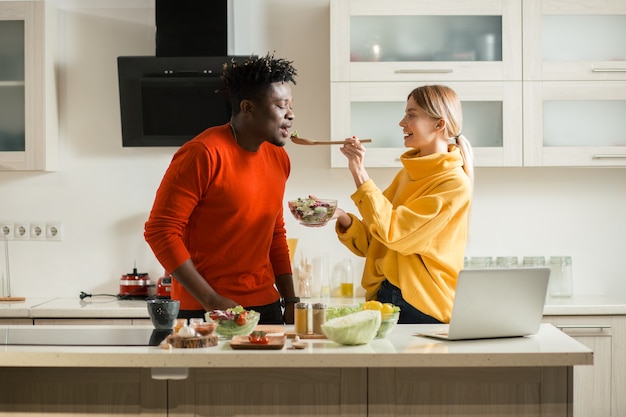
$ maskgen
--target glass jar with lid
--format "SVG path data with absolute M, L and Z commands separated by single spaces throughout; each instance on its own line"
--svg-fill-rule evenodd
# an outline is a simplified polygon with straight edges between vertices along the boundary
M 493 258 L 490 256 L 474 256 L 469 259 L 469 268 L 472 269 L 479 269 L 492 268 L 493 266 Z
M 312 329 L 314 334 L 319 335 L 323 334 L 321 327 L 326 321 L 326 305 L 323 303 L 314 303 L 312 306 Z
M 522 266 L 525 267 L 542 267 L 546 265 L 546 261 L 544 256 L 525 256 L 523 259 Z
M 294 309 L 294 333 L 301 335 L 309 333 L 309 328 L 308 324 L 309 320 L 309 303 L 300 302 L 295 304 Z
M 573 292 L 572 260 L 570 256 L 551 256 L 549 260 L 549 266 L 551 270 L 549 282 L 549 295 L 552 297 L 572 297 Z
M 518 261 L 518 257 L 516 256 L 500 256 L 496 258 L 496 268 L 514 268 L 519 266 Z

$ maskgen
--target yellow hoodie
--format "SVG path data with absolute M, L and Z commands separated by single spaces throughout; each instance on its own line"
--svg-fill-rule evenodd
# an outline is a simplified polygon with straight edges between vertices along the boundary
M 339 240 L 356 255 L 366 257 L 362 280 L 367 300 L 374 299 L 382 282 L 386 279 L 392 284 L 400 288 L 404 299 L 419 310 L 445 323 L 449 323 L 455 291 L 458 273 L 462 269 L 467 237 L 468 221 L 472 188 L 471 181 L 462 169 L 463 161 L 460 150 L 451 144 L 449 153 L 439 153 L 421 157 L 418 150 L 407 151 L 400 157 L 404 168 L 400 170 L 388 188 L 383 192 L 370 180 L 360 186 L 351 197 L 362 216 L 362 221 L 352 214 L 352 225 L 344 233 L 336 226 Z

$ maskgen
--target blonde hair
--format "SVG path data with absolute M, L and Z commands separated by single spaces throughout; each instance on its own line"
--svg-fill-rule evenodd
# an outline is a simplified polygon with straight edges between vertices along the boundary
M 452 88 L 442 85 L 425 85 L 414 89 L 409 95 L 407 99 L 412 97 L 416 103 L 432 118 L 445 120 L 444 134 L 454 141 L 453 145 L 459 148 L 463 159 L 463 169 L 470 179 L 473 185 L 474 178 L 473 165 L 473 151 L 470 143 L 465 136 L 461 133 L 463 120 L 461 103 L 456 93 Z

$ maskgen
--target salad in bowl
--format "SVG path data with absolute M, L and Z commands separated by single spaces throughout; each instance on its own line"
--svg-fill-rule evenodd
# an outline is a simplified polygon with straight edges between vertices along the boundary
M 251 334 L 258 323 L 260 318 L 260 314 L 253 310 L 246 310 L 241 306 L 237 306 L 226 310 L 215 310 L 205 313 L 206 321 L 217 323 L 215 330 L 216 333 L 224 338 L 230 339 L 234 336 L 247 336 Z
M 294 200 L 289 200 L 288 204 L 290 211 L 296 220 L 297 220 L 303 225 L 317 227 L 325 225 L 333 216 L 337 207 L 337 200 L 329 199 L 320 199 L 309 197 L 305 198 L 298 198 Z

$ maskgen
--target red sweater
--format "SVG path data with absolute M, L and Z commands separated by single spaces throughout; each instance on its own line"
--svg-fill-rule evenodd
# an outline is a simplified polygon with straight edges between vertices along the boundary
M 234 141 L 229 124 L 208 129 L 181 147 L 175 154 L 158 190 L 150 216 L 145 225 L 145 239 L 166 271 L 173 271 L 190 258 L 199 272 L 218 293 L 244 306 L 266 305 L 280 299 L 274 284 L 276 275 L 291 273 L 283 214 L 283 199 L 286 181 L 290 171 L 289 159 L 285 149 L 265 142 L 257 152 L 249 152 L 238 146 Z M 202 305 L 174 279 L 172 285 L 172 298 L 180 300 L 182 310 L 203 309 Z

